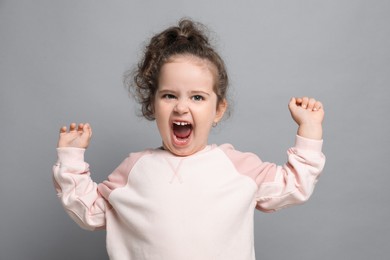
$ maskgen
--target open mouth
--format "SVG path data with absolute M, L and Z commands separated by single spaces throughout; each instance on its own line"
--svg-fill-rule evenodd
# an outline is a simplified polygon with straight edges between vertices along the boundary
M 177 139 L 177 140 L 182 141 L 184 141 L 189 138 L 192 132 L 193 127 L 192 126 L 190 123 L 181 121 L 174 121 L 176 122 L 173 122 L 172 130 L 173 128 L 173 133 Z

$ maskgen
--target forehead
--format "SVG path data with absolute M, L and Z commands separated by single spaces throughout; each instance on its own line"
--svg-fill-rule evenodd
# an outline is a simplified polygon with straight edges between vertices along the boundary
M 172 56 L 161 68 L 159 80 L 160 84 L 170 80 L 179 81 L 195 81 L 200 81 L 207 82 L 214 86 L 215 79 L 216 75 L 215 71 L 216 71 L 214 64 L 207 60 L 191 55 Z
M 218 73 L 217 68 L 214 63 L 207 59 L 203 58 L 190 54 L 182 54 L 180 55 L 174 55 L 169 58 L 168 59 L 165 63 L 164 62 L 163 68 L 165 64 L 172 63 L 191 63 L 191 64 L 199 66 L 200 68 L 209 70 L 215 79 Z

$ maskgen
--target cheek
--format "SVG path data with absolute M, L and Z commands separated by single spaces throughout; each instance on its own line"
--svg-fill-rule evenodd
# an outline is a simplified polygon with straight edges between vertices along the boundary
M 169 106 L 160 103 L 155 105 L 155 111 L 154 115 L 157 126 L 161 134 L 166 134 L 170 131 L 171 127 L 169 124 L 169 120 L 171 115 L 171 111 L 169 107 Z
M 167 108 L 160 102 L 155 102 L 154 105 L 154 114 L 156 119 L 159 118 L 163 117 L 166 112 Z
M 202 123 L 203 127 L 206 127 L 206 129 L 208 125 L 212 125 L 212 124 L 214 121 L 216 114 L 216 110 L 214 105 L 208 105 L 208 106 L 198 110 L 195 114 L 197 117 L 197 121 Z

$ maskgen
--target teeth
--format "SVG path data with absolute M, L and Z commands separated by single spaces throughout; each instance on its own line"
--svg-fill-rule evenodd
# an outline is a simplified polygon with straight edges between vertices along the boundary
M 176 125 L 177 125 L 181 126 L 179 125 L 183 126 L 188 125 L 190 124 L 187 122 L 172 122 Z

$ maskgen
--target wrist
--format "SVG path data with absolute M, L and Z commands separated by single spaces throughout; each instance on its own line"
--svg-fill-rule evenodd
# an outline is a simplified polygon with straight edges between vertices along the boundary
M 58 148 L 57 149 L 58 161 L 67 164 L 67 163 L 76 162 L 83 162 L 84 160 L 85 149 L 84 148 L 70 147 L 60 147 Z
M 300 136 L 305 138 L 312 139 L 321 140 L 322 138 L 322 132 L 323 132 L 322 128 L 322 124 L 314 123 L 305 123 L 300 125 L 299 125 L 297 133 Z

